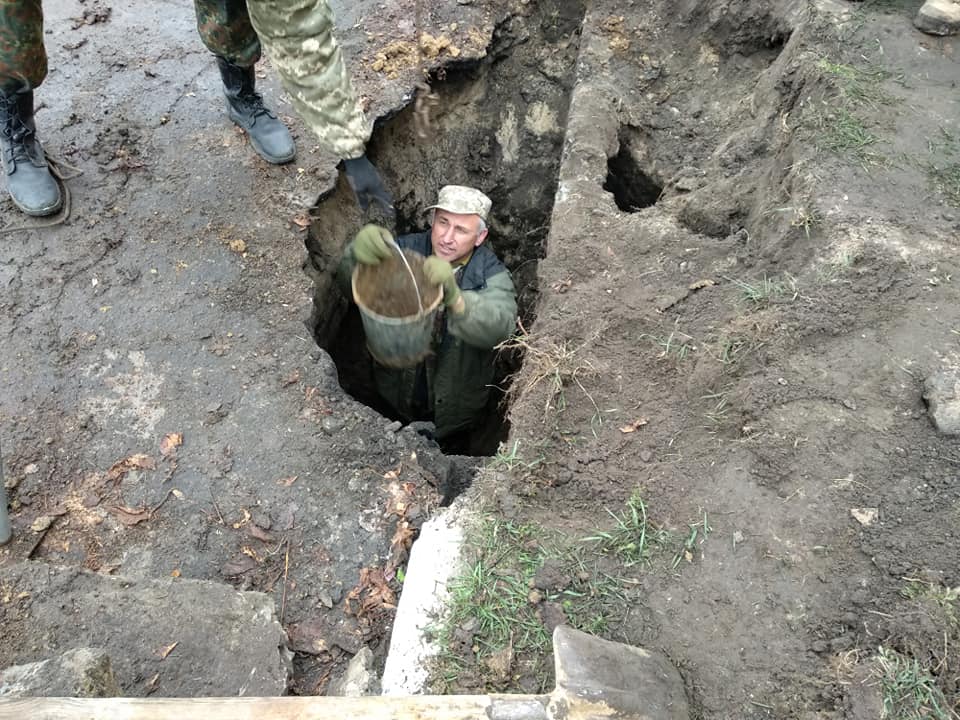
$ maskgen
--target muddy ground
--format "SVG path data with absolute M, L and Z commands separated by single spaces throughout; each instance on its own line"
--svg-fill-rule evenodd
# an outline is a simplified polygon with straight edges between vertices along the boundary
M 428 12 L 437 103 L 431 140 L 417 140 L 407 99 L 416 75 L 411 2 L 335 4 L 346 54 L 370 115 L 381 118 L 369 148 L 398 199 L 398 230 L 422 226 L 421 211 L 441 183 L 476 183 L 495 200 L 490 240 L 518 280 L 524 333 L 501 362 L 510 405 L 493 409 L 483 452 L 504 449 L 475 486 L 477 502 L 502 518 L 579 538 L 592 535 L 637 492 L 667 548 L 629 570 L 601 564 L 623 580 L 622 601 L 602 630 L 607 637 L 664 650 L 683 673 L 696 718 L 870 717 L 880 686 L 869 670 L 881 644 L 923 664 L 955 705 L 960 636 L 947 590 L 960 584 L 955 542 L 960 515 L 955 441 L 936 432 L 922 398 L 922 380 L 937 370 L 958 371 L 958 64 L 958 40 L 926 37 L 910 25 L 919 2 L 617 1 L 441 4 Z M 368 407 L 355 319 L 330 280 L 339 250 L 362 220 L 333 166 L 298 124 L 265 63 L 263 85 L 299 142 L 297 163 L 279 169 L 260 162 L 223 115 L 216 67 L 196 36 L 189 3 L 97 3 L 102 12 L 68 0 L 46 3 L 51 76 L 38 93 L 38 125 L 51 153 L 84 172 L 71 182 L 72 214 L 63 226 L 3 233 L 3 447 L 16 537 L 2 557 L 72 565 L 123 575 L 217 579 L 273 593 L 297 655 L 291 693 L 319 693 L 364 644 L 383 658 L 406 531 L 469 477 L 470 460 L 452 459 Z M 56 649 L 27 642 L 30 599 L 4 595 L 4 641 L 0 664 L 33 661 Z M 493 680 L 481 649 L 465 644 L 474 667 L 447 690 L 533 686 L 520 656 Z M 147 694 L 144 679 L 126 678 L 126 694 Z M 2 200 L 4 222 L 23 220 Z

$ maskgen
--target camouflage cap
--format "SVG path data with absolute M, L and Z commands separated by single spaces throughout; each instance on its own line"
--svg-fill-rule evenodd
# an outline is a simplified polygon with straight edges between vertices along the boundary
M 477 214 L 485 221 L 492 204 L 491 199 L 479 190 L 464 186 L 448 185 L 441 188 L 439 192 L 437 202 L 425 209 L 440 209 L 459 214 Z

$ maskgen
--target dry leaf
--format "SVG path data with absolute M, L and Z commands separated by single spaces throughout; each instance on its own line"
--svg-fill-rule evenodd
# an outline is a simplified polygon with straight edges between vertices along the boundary
M 234 529 L 238 529 L 242 527 L 249 522 L 251 516 L 248 510 L 242 507 L 243 519 L 237 522 L 232 525 Z
M 146 686 L 146 694 L 149 695 L 156 691 L 158 687 L 159 681 L 159 673 L 156 673 L 148 682 Z
M 256 539 L 266 542 L 271 542 L 273 538 L 268 532 L 254 523 L 250 523 L 248 530 L 249 534 Z
M 693 283 L 688 286 L 691 291 L 699 290 L 706 287 L 715 286 L 716 282 L 710 279 L 702 279 Z
M 286 487 L 290 487 L 298 478 L 298 476 L 290 476 L 278 479 L 275 484 L 281 485 Z
M 241 239 L 230 240 L 229 245 L 230 250 L 236 253 L 241 254 L 245 253 L 247 249 L 247 246 L 245 241 Z
M 162 438 L 160 445 L 161 452 L 164 456 L 168 456 L 175 452 L 177 447 L 181 446 L 183 442 L 183 437 L 182 433 L 169 433 Z
M 294 224 L 303 229 L 308 228 L 311 224 L 311 220 L 309 216 L 305 213 L 299 213 L 291 220 Z
M 181 576 L 181 572 L 179 569 L 175 569 L 170 573 L 171 577 L 177 578 Z
M 165 659 L 177 646 L 179 644 L 179 640 L 171 644 L 160 649 L 157 653 L 161 660 Z
M 54 523 L 54 517 L 48 515 L 44 515 L 35 519 L 31 525 L 31 530 L 38 533 L 46 530 Z
M 620 431 L 625 434 L 629 433 L 633 433 L 642 427 L 648 424 L 648 420 L 644 417 L 642 417 L 628 424 L 619 428 Z
M 155 469 L 155 463 L 150 456 L 143 454 L 134 454 L 117 462 L 107 471 L 107 479 L 114 482 L 118 481 L 129 471 L 135 469 Z
M 150 511 L 144 507 L 138 508 L 131 508 L 120 506 L 115 506 L 107 508 L 125 525 L 134 526 L 146 520 L 150 519 L 151 515 Z

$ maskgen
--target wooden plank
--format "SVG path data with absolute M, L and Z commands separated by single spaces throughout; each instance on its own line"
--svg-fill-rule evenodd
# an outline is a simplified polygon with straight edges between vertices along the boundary
M 0 699 L 0 720 L 352 720 L 360 718 L 364 720 L 483 720 L 500 715 L 509 705 L 520 718 L 532 720 L 547 717 L 543 707 L 547 697 L 518 695 L 480 696 L 376 696 L 353 698 L 329 697 L 223 698 L 40 698 Z

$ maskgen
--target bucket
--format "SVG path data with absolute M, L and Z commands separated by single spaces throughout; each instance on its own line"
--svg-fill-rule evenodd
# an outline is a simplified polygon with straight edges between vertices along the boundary
M 396 252 L 376 265 L 357 264 L 352 274 L 352 294 L 359 309 L 369 351 L 375 360 L 382 365 L 393 368 L 409 368 L 417 365 L 432 352 L 431 344 L 437 310 L 442 299 L 442 288 L 430 284 L 423 274 L 424 256 L 405 249 L 402 257 Z

